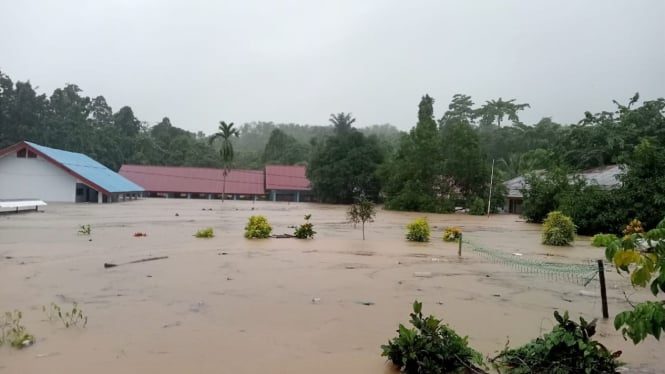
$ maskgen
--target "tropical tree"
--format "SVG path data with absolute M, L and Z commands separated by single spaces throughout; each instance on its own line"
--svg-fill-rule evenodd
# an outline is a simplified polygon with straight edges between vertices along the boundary
M 378 138 L 374 135 L 367 137 L 356 129 L 351 128 L 350 130 L 337 132 L 332 136 L 326 137 L 323 141 L 314 143 L 312 147 L 313 151 L 307 170 L 307 175 L 312 185 L 313 191 L 321 201 L 333 203 L 349 203 L 353 201 L 353 197 L 361 193 L 367 194 L 372 199 L 378 199 L 380 188 L 380 183 L 376 174 L 377 168 L 384 160 L 384 152 L 379 143 Z
M 433 112 L 434 99 L 427 94 L 420 99 L 418 115 L 418 123 L 410 130 L 409 134 L 402 137 L 399 148 L 392 158 L 391 162 L 382 168 L 381 173 L 385 181 L 384 189 L 387 209 L 438 212 L 442 212 L 450 210 L 448 198 L 450 190 L 450 184 L 442 178 L 443 165 L 441 147 L 441 140 Z
M 211 145 L 216 139 L 220 138 L 221 140 L 220 154 L 222 159 L 223 169 L 223 177 L 222 200 L 224 203 L 225 193 L 226 178 L 229 172 L 229 167 L 234 157 L 233 145 L 231 141 L 232 137 L 238 137 L 239 133 L 232 122 L 228 124 L 221 120 L 218 128 L 218 132 L 212 135 L 209 141 Z
M 516 104 L 514 99 L 512 99 L 505 101 L 501 98 L 497 100 L 493 100 L 487 101 L 485 105 L 478 110 L 478 113 L 481 117 L 481 124 L 488 125 L 493 124 L 496 120 L 497 127 L 501 128 L 501 123 L 505 116 L 515 123 L 519 122 L 519 115 L 516 113 L 530 107 L 529 103 Z

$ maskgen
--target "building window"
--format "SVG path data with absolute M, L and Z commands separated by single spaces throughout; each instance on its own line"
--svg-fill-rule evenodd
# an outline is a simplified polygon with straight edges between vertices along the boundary
M 27 149 L 24 148 L 20 150 L 17 153 L 17 157 L 20 158 L 24 158 L 26 157 Z
M 29 158 L 37 158 L 37 154 L 31 151 L 28 151 L 27 156 Z

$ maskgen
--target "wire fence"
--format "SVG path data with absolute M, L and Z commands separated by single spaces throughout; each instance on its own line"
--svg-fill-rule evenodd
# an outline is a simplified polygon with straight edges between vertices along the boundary
M 523 273 L 532 274 L 554 281 L 564 281 L 586 287 L 598 287 L 598 282 L 592 282 L 598 275 L 598 266 L 595 264 L 571 264 L 548 262 L 525 258 L 517 253 L 507 253 L 496 250 L 484 248 L 468 241 L 464 239 L 463 243 L 471 247 L 474 252 L 490 261 L 490 262 L 509 266 L 519 272 Z

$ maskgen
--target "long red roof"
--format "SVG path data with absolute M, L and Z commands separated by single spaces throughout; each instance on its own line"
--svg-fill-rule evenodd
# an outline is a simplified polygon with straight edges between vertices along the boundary
M 187 167 L 156 166 L 140 165 L 122 165 L 119 174 L 139 185 L 147 191 L 154 192 L 206 193 L 221 193 L 223 182 L 223 169 Z M 225 190 L 227 194 L 260 195 L 265 195 L 264 180 L 264 172 L 260 170 L 231 169 L 226 177 L 226 185 Z
M 305 191 L 311 190 L 310 182 L 306 176 L 306 167 L 302 166 L 266 165 L 265 170 L 266 190 L 282 190 Z

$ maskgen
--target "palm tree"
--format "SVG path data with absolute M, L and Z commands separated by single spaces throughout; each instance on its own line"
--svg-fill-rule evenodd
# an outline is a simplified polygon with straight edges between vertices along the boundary
M 217 138 L 221 138 L 222 142 L 220 152 L 224 169 L 223 174 L 223 180 L 222 201 L 224 203 L 226 178 L 229 172 L 229 168 L 234 156 L 233 145 L 230 138 L 239 136 L 239 131 L 233 127 L 235 123 L 230 123 L 228 124 L 221 120 L 218 128 L 219 132 L 213 134 L 209 141 L 211 145 Z
M 520 104 L 514 104 L 515 99 L 504 101 L 500 98 L 497 100 L 486 101 L 486 104 L 477 111 L 482 118 L 482 122 L 485 124 L 492 124 L 496 118 L 498 127 L 501 128 L 501 122 L 507 114 L 508 119 L 514 122 L 519 122 L 519 117 L 517 112 L 531 107 L 528 103 Z
M 335 131 L 341 133 L 350 130 L 353 124 L 357 119 L 353 118 L 351 113 L 341 112 L 337 114 L 331 114 L 329 121 L 334 125 Z

